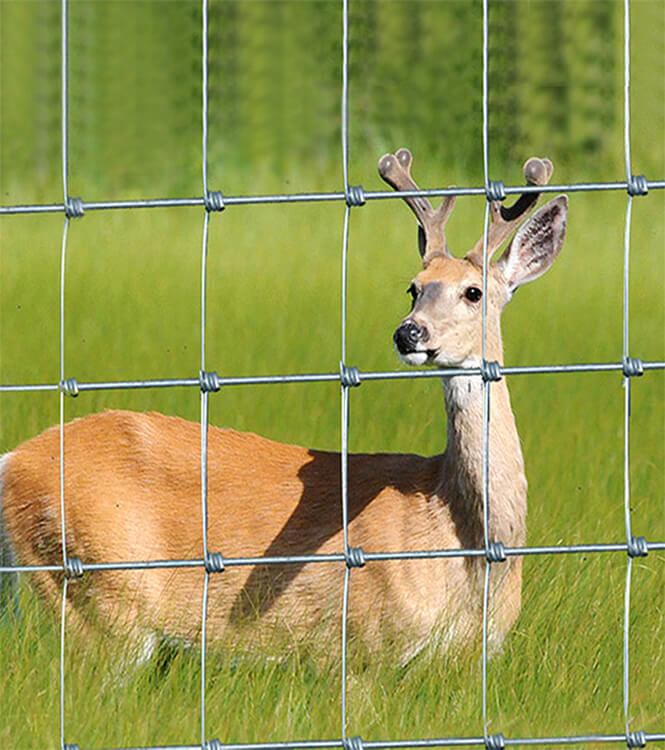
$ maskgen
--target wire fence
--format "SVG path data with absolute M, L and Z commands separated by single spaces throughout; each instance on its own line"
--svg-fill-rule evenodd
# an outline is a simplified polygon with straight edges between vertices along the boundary
M 630 477 L 631 378 L 665 368 L 664 361 L 645 361 L 629 356 L 629 271 L 632 199 L 665 187 L 665 180 L 651 180 L 632 174 L 630 120 L 630 0 L 624 0 L 624 124 L 625 180 L 607 183 L 576 183 L 533 187 L 509 186 L 490 179 L 488 122 L 489 80 L 489 0 L 483 0 L 483 153 L 485 185 L 474 187 L 393 192 L 367 191 L 348 183 L 349 151 L 349 0 L 342 0 L 342 140 L 343 192 L 229 196 L 208 187 L 208 0 L 202 0 L 202 197 L 88 202 L 68 195 L 68 0 L 62 0 L 62 166 L 63 204 L 0 206 L 0 215 L 64 212 L 60 273 L 60 382 L 32 384 L 0 384 L 0 393 L 57 391 L 60 405 L 60 489 L 62 564 L 0 567 L 0 573 L 47 571 L 63 573 L 60 641 L 60 743 L 62 750 L 82 750 L 76 742 L 66 742 L 65 675 L 66 600 L 69 580 L 89 572 L 120 569 L 201 568 L 205 570 L 202 607 L 200 743 L 162 747 L 166 750 L 317 750 L 329 748 L 348 750 L 381 750 L 385 748 L 428 748 L 477 745 L 496 750 L 512 745 L 564 745 L 588 743 L 624 743 L 630 748 L 643 747 L 649 742 L 665 740 L 665 732 L 651 733 L 631 728 L 629 716 L 630 678 L 629 656 L 632 559 L 665 548 L 665 542 L 633 536 L 631 528 Z M 512 367 L 484 360 L 488 310 L 483 293 L 483 365 L 468 369 L 362 372 L 346 363 L 347 260 L 351 211 L 369 201 L 417 196 L 480 195 L 487 196 L 483 243 L 483 292 L 487 286 L 487 251 L 490 200 L 518 193 L 610 191 L 627 191 L 624 244 L 623 299 L 623 358 L 618 362 Z M 489 734 L 487 704 L 489 583 L 491 566 L 513 556 L 583 553 L 622 553 L 627 555 L 623 624 L 623 711 L 626 731 L 621 734 L 590 734 L 555 737 L 506 737 L 501 733 Z M 482 651 L 482 736 L 372 741 L 347 736 L 347 616 L 350 581 L 353 569 L 374 561 L 461 557 L 485 558 Z M 341 737 L 327 740 L 254 743 L 228 743 L 206 737 L 206 672 L 208 591 L 210 576 L 232 566 L 330 563 L 345 563 L 342 609 L 341 659 Z M 89 562 L 68 556 L 66 542 L 66 507 L 64 485 L 64 443 L 65 399 L 86 391 L 181 387 L 200 388 L 201 461 L 202 553 L 201 558 L 115 562 Z M 370 553 L 348 545 L 348 450 L 350 389 L 370 381 L 425 378 L 449 378 L 458 375 L 479 377 L 483 385 L 483 478 L 484 548 Z M 70 221 L 83 216 L 86 211 L 161 207 L 194 206 L 204 207 L 201 256 L 200 377 L 79 383 L 74 377 L 67 377 L 64 354 L 66 257 Z M 489 433 L 490 383 L 507 375 L 622 372 L 624 395 L 624 487 L 625 543 L 601 543 L 510 548 L 489 539 Z M 205 347 L 208 232 L 212 214 L 234 205 L 345 201 L 342 255 L 341 359 L 339 372 L 242 377 L 222 377 L 207 368 Z M 225 386 L 339 381 L 341 388 L 341 497 L 344 544 L 343 553 L 230 558 L 208 548 L 207 532 L 208 522 L 208 414 L 210 394 Z M 124 748 L 115 750 L 160 750 L 161 745 L 148 748 Z

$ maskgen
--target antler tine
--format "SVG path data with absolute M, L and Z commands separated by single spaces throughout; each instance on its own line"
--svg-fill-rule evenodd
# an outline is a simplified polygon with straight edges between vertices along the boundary
M 542 194 L 537 192 L 523 193 L 511 207 L 502 206 L 498 201 L 490 201 L 490 211 L 491 223 L 489 228 L 487 244 L 487 256 L 489 260 L 493 254 L 521 223 L 525 216 L 537 203 Z M 553 165 L 549 159 L 532 157 L 523 165 L 523 172 L 527 185 L 538 186 L 543 186 L 548 183 L 553 172 Z M 482 267 L 483 261 L 483 246 L 484 238 L 482 236 L 465 258 Z
M 435 255 L 450 255 L 445 239 L 444 226 L 451 212 L 456 196 L 446 196 L 436 211 L 425 196 L 417 197 L 404 197 L 405 201 L 415 215 L 424 234 L 425 244 L 421 248 L 421 254 L 425 263 Z M 378 169 L 381 178 L 398 191 L 418 191 L 419 189 L 412 177 L 410 171 L 413 158 L 411 152 L 405 148 L 401 148 L 394 154 L 386 154 L 379 160 Z

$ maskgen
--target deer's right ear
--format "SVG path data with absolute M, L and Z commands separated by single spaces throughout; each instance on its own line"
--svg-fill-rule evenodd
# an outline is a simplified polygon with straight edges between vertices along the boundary
M 566 229 L 568 201 L 566 195 L 560 195 L 539 209 L 517 232 L 507 251 L 497 263 L 503 274 L 509 287 L 513 291 L 523 284 L 537 278 L 547 271 L 557 257 L 563 245 Z

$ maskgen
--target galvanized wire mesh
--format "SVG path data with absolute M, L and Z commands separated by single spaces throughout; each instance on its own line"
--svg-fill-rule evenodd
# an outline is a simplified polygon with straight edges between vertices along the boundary
M 317 750 L 328 748 L 379 750 L 386 748 L 426 748 L 479 745 L 494 750 L 511 745 L 563 745 L 587 743 L 625 743 L 630 749 L 654 741 L 665 741 L 665 734 L 631 730 L 629 711 L 630 668 L 629 664 L 632 558 L 665 548 L 665 542 L 632 536 L 630 505 L 630 415 L 631 379 L 648 371 L 665 369 L 665 362 L 631 358 L 629 343 L 629 271 L 632 198 L 665 187 L 665 180 L 651 180 L 632 174 L 630 126 L 630 0 L 624 0 L 624 119 L 625 181 L 550 185 L 543 187 L 506 186 L 490 179 L 489 108 L 489 0 L 483 0 L 483 136 L 484 186 L 399 192 L 370 192 L 349 184 L 349 0 L 342 0 L 342 158 L 344 186 L 341 192 L 268 195 L 227 196 L 208 188 L 208 1 L 202 0 L 202 169 L 203 197 L 87 202 L 68 194 L 68 0 L 62 0 L 62 164 L 63 204 L 0 206 L 0 214 L 64 212 L 60 273 L 60 382 L 39 384 L 0 384 L 0 393 L 57 391 L 60 405 L 60 491 L 62 564 L 0 567 L 0 573 L 63 571 L 60 647 L 60 744 L 63 750 L 80 750 L 76 743 L 66 742 L 65 677 L 66 596 L 69 579 L 94 571 L 128 569 L 135 570 L 196 567 L 204 569 L 201 653 L 201 743 L 171 746 L 167 750 Z M 487 197 L 483 246 L 483 290 L 487 285 L 487 248 L 490 200 L 496 198 L 498 189 L 502 196 L 533 191 L 544 192 L 627 191 L 624 245 L 623 301 L 623 356 L 621 362 L 502 367 L 485 359 L 487 311 L 483 293 L 482 327 L 483 363 L 480 368 L 422 371 L 362 372 L 346 363 L 347 260 L 352 209 L 374 200 L 402 198 L 408 196 L 483 195 Z M 489 585 L 491 566 L 513 556 L 572 554 L 582 553 L 622 553 L 627 555 L 623 625 L 623 707 L 626 733 L 510 738 L 501 733 L 489 734 L 487 703 Z M 352 569 L 374 561 L 484 556 L 482 680 L 483 736 L 369 741 L 347 735 L 347 615 Z M 342 678 L 340 739 L 255 743 L 223 743 L 218 739 L 206 739 L 206 629 L 209 577 L 231 566 L 345 562 L 341 625 L 341 660 Z M 64 443 L 65 397 L 88 391 L 180 387 L 200 388 L 202 545 L 201 558 L 115 562 L 90 562 L 68 557 L 66 538 L 66 501 L 64 487 Z M 462 374 L 483 379 L 483 477 L 484 549 L 370 552 L 348 545 L 348 454 L 350 389 L 363 383 L 382 380 L 457 376 Z M 92 210 L 135 209 L 168 206 L 199 206 L 204 208 L 201 264 L 200 377 L 79 383 L 74 377 L 65 377 L 65 293 L 67 240 L 70 221 Z M 510 548 L 489 539 L 489 443 L 490 381 L 509 375 L 557 373 L 592 373 L 622 371 L 624 394 L 624 509 L 626 542 Z M 345 201 L 341 259 L 342 267 L 341 356 L 339 373 L 295 374 L 225 378 L 206 368 L 206 293 L 208 234 L 211 213 L 233 205 Z M 341 498 L 344 544 L 344 553 L 230 558 L 208 548 L 207 462 L 209 394 L 227 386 L 339 381 L 341 389 Z

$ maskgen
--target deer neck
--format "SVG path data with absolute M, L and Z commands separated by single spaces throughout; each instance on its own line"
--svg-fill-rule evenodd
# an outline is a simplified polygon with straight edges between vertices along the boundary
M 483 381 L 477 376 L 457 376 L 443 379 L 448 429 L 447 447 L 442 459 L 441 492 L 457 521 L 461 538 L 465 546 L 483 546 L 484 532 L 483 511 Z M 490 539 L 503 542 L 507 546 L 522 546 L 525 540 L 526 496 L 527 487 L 521 448 L 506 382 L 502 380 L 490 383 L 489 472 Z M 497 360 L 502 364 L 502 355 Z

